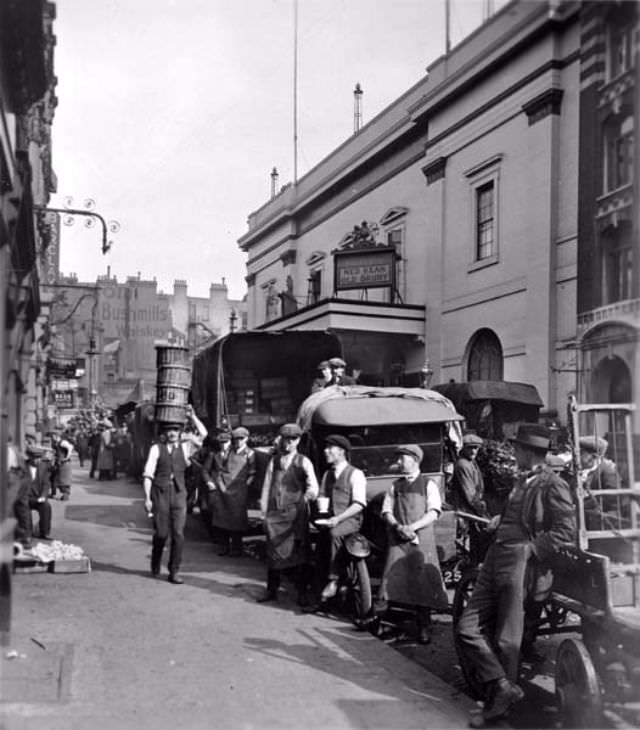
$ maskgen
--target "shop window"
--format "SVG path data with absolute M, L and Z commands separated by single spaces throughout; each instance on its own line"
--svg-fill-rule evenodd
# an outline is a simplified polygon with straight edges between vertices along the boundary
M 467 380 L 503 380 L 503 353 L 500 341 L 493 331 L 486 328 L 476 333 L 470 342 L 467 361 Z

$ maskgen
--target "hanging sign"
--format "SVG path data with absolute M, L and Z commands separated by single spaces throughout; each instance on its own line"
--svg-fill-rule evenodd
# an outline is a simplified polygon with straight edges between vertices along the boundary
M 334 252 L 334 287 L 335 291 L 386 287 L 395 288 L 395 269 L 396 251 L 394 247 L 381 247 L 383 246 Z

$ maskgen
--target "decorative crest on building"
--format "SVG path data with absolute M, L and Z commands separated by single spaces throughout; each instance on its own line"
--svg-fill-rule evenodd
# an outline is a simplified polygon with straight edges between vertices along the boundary
M 379 226 L 374 222 L 369 222 L 365 220 L 359 225 L 355 225 L 352 231 L 347 234 L 342 240 L 339 245 L 340 251 L 378 247 L 383 247 L 386 245 L 377 240 L 377 236 L 379 232 Z

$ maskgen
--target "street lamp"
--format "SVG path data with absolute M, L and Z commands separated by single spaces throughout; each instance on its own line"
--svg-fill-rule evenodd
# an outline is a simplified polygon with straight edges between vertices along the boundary
M 235 332 L 236 328 L 236 325 L 238 317 L 236 312 L 235 309 L 232 309 L 229 318 L 230 331 L 231 333 Z
M 431 367 L 430 360 L 427 358 L 421 370 L 421 387 L 429 390 L 434 373 Z
M 81 216 L 85 218 L 85 228 L 93 228 L 98 221 L 102 228 L 102 253 L 106 254 L 110 249 L 114 242 L 108 239 L 108 232 L 114 234 L 120 230 L 120 225 L 118 221 L 113 220 L 107 221 L 98 213 L 94 209 L 96 204 L 94 200 L 89 198 L 85 199 L 84 204 L 84 208 L 73 208 L 73 197 L 66 197 L 64 200 L 64 207 L 62 208 L 34 205 L 34 209 L 43 212 L 50 212 L 62 214 L 62 221 L 65 226 L 72 226 L 75 222 L 75 216 Z

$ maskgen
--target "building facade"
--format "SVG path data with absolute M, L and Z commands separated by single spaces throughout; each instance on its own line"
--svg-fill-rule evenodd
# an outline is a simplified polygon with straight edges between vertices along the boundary
M 576 2 L 530 2 L 513 0 L 445 56 L 428 66 L 427 75 L 308 173 L 249 216 L 249 230 L 238 243 L 247 254 L 248 324 L 255 329 L 331 329 L 340 336 L 348 362 L 362 372 L 360 383 L 418 385 L 426 375 L 434 383 L 487 379 L 519 381 L 535 385 L 548 411 L 564 414 L 567 396 L 576 389 L 577 290 L 581 41 L 581 4 Z

